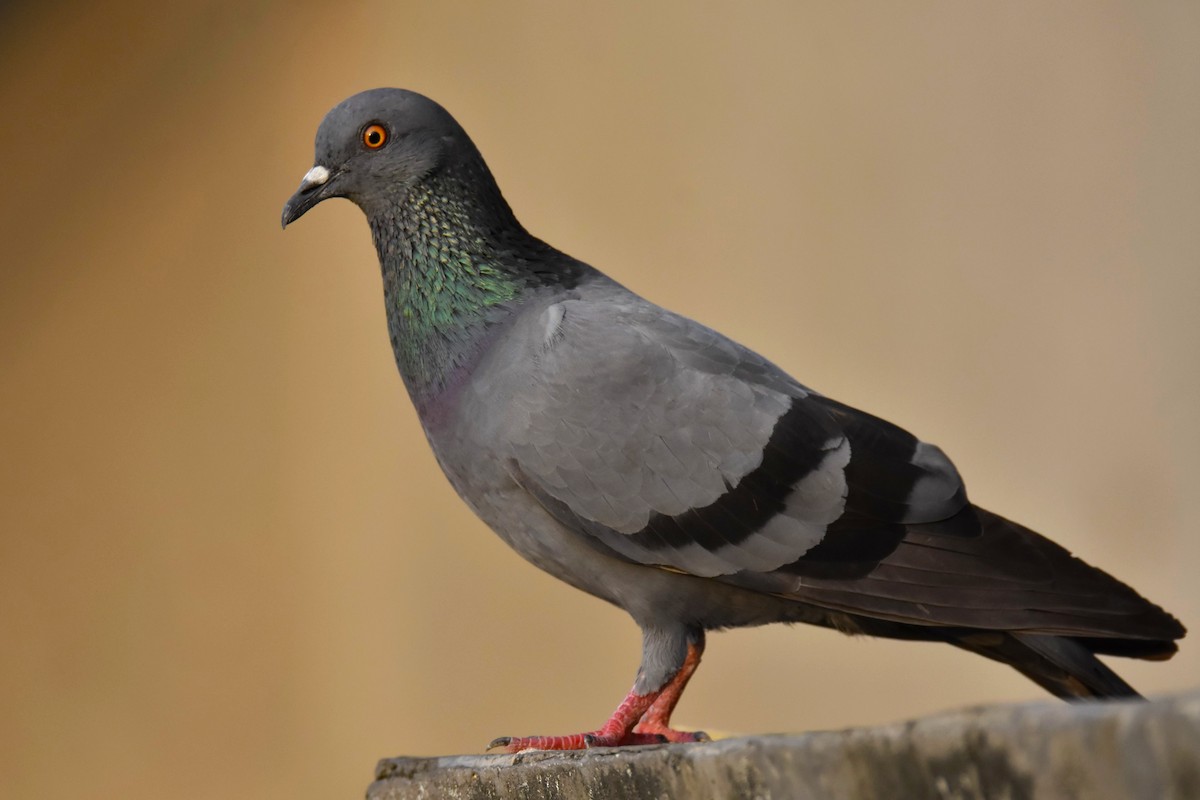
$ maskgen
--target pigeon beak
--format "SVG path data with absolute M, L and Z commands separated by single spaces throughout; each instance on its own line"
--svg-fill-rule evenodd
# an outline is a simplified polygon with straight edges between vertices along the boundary
M 313 167 L 305 175 L 298 190 L 285 204 L 282 215 L 282 226 L 285 230 L 287 225 L 298 219 L 310 209 L 329 196 L 325 190 L 329 183 L 331 176 L 330 172 L 326 167 L 318 165 Z

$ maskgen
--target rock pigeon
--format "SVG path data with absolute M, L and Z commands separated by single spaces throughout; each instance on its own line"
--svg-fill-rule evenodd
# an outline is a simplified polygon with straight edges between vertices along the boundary
M 1029 529 L 970 503 L 956 467 L 941 450 L 897 426 L 806 388 L 769 360 L 704 325 L 655 305 L 595 269 L 536 238 L 517 221 L 475 145 L 451 115 L 434 101 L 408 90 L 374 89 L 350 97 L 329 111 L 316 132 L 315 163 L 282 211 L 284 228 L 326 198 L 346 197 L 360 207 L 369 223 L 382 272 L 387 323 L 397 365 L 438 463 L 462 499 L 505 542 L 531 563 L 574 587 L 626 610 L 643 630 L 642 660 L 632 689 L 601 728 L 577 735 L 500 737 L 490 747 L 514 751 L 706 740 L 705 733 L 671 729 L 670 716 L 703 652 L 706 631 L 779 622 L 805 622 L 854 634 L 948 643 L 1013 667 L 1055 695 L 1066 699 L 1138 696 L 1095 654 L 1168 659 L 1186 630 L 1175 618 L 1125 585 Z

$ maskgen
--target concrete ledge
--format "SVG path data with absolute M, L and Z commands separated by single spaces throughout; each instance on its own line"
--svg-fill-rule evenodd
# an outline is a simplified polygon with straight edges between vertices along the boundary
M 367 795 L 370 800 L 408 800 L 412 798 L 447 798 L 451 800 L 585 798 L 592 800 L 635 798 L 752 798 L 759 800 L 949 798 L 1094 798 L 1171 800 L 1200 797 L 1200 690 L 1150 701 L 1077 704 L 1046 702 L 971 709 L 884 727 L 791 735 L 750 736 L 703 744 L 604 749 L 567 753 L 532 752 L 515 755 L 479 755 L 381 760 Z

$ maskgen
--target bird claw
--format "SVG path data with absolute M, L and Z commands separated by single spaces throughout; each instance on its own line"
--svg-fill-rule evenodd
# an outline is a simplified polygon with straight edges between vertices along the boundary
M 512 743 L 512 737 L 505 736 L 501 737 L 498 737 L 492 740 L 487 746 L 486 751 L 490 751 L 499 748 L 506 748 Z

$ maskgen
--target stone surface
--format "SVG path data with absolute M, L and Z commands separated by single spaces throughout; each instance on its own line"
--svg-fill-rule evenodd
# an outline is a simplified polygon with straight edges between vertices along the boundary
M 1157 800 L 1200 798 L 1200 690 L 1147 702 L 1114 702 L 1071 705 L 1045 702 L 971 709 L 884 727 L 791 735 L 750 736 L 694 745 L 669 745 L 562 753 L 532 752 L 514 755 L 472 755 L 425 758 L 402 757 L 380 761 L 367 800 L 542 798 L 755 798 L 761 800 L 803 800 L 834 797 L 858 800 L 1007 798 L 1014 800 L 1033 798 L 1153 798 Z

